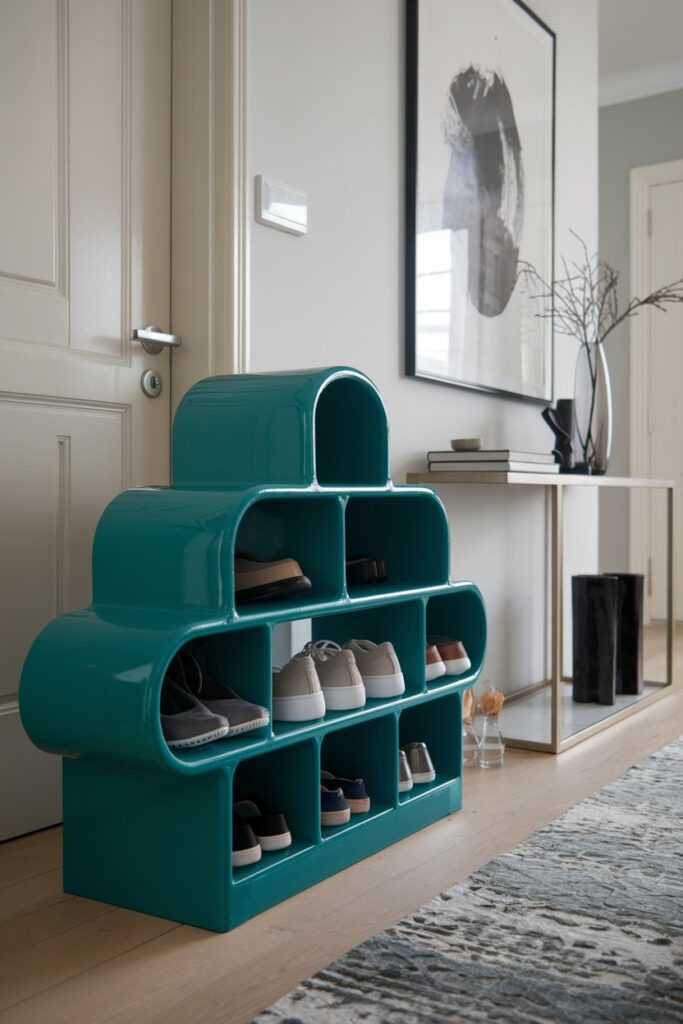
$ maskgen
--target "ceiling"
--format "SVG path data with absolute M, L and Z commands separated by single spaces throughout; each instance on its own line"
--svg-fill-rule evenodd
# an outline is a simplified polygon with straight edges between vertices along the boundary
M 649 74 L 652 79 L 665 79 L 664 68 L 672 75 L 674 65 L 683 65 L 683 0 L 599 0 L 599 72 L 601 80 L 625 76 L 645 82 Z M 664 89 L 648 89 L 647 93 Z

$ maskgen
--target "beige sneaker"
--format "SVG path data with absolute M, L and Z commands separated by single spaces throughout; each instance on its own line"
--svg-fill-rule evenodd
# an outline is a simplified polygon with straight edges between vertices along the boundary
M 349 650 L 344 650 L 335 642 L 327 640 L 306 643 L 302 653 L 313 658 L 323 692 L 327 710 L 350 710 L 363 707 L 366 701 L 366 690 L 353 653 Z
M 393 645 L 388 641 L 378 644 L 368 640 L 360 640 L 352 639 L 343 648 L 352 652 L 362 677 L 367 696 L 371 698 L 387 698 L 401 695 L 405 690 L 405 681 Z
M 294 722 L 307 721 L 323 717 L 325 713 L 325 701 L 320 682 L 313 659 L 306 655 L 297 655 L 281 668 L 274 668 L 272 677 L 273 695 L 273 720 Z

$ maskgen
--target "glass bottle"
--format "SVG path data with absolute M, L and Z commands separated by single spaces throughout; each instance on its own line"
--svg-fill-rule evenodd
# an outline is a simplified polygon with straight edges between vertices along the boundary
M 479 762 L 479 739 L 475 730 L 473 721 L 463 721 L 462 743 L 463 751 L 463 764 L 465 767 L 470 766 L 476 766 Z
M 484 715 L 482 732 L 479 747 L 479 765 L 483 768 L 503 768 L 504 761 L 505 745 L 499 720 L 499 714 Z

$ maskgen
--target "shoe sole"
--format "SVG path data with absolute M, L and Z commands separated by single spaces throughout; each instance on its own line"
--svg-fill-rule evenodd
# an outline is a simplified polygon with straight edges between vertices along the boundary
M 299 722 L 317 719 L 324 717 L 326 708 L 325 698 L 322 691 L 310 694 L 304 694 L 273 698 L 273 721 Z
M 261 859 L 262 853 L 261 846 L 257 844 L 256 846 L 241 850 L 232 850 L 232 863 L 233 867 L 244 867 L 257 862 Z
M 235 597 L 237 603 L 262 601 L 312 589 L 311 581 L 306 576 L 291 577 L 291 578 L 244 589 L 236 589 Z
M 442 662 L 430 663 L 426 664 L 425 677 L 427 683 L 434 681 L 436 679 L 445 675 L 447 671 L 446 666 L 443 661 Z
M 335 811 L 321 811 L 321 825 L 325 827 L 339 825 L 347 823 L 350 820 L 351 814 L 350 806 L 343 809 Z
M 414 784 L 412 779 L 409 780 L 399 781 L 398 788 L 399 793 L 408 791 L 412 789 Z
M 459 659 L 453 659 L 443 661 L 448 675 L 459 675 L 468 671 L 471 667 L 471 662 L 469 658 L 463 658 Z
M 367 697 L 373 699 L 383 699 L 395 696 L 399 696 L 405 692 L 405 681 L 402 673 L 389 675 L 363 676 L 363 681 Z
M 228 735 L 231 737 L 242 734 L 267 726 L 269 723 L 269 717 L 265 717 L 260 719 L 245 723 L 238 726 L 230 727 Z
M 226 726 L 200 736 L 194 737 L 188 739 L 167 741 L 167 746 L 171 749 L 183 749 L 195 747 L 207 744 L 216 740 L 224 738 L 229 735 L 229 727 Z
M 366 813 L 370 810 L 371 802 L 370 798 L 368 797 L 364 799 L 350 799 L 346 797 L 349 808 L 352 814 Z
M 413 781 L 415 785 L 428 784 L 435 781 L 436 775 L 435 771 L 419 773 L 413 772 Z
M 273 852 L 287 848 L 292 845 L 292 837 L 290 831 L 279 835 L 269 836 L 262 836 L 256 835 L 260 848 L 265 852 Z
M 366 691 L 363 684 L 346 687 L 322 687 L 326 709 L 336 711 L 357 709 L 364 706 L 366 702 Z

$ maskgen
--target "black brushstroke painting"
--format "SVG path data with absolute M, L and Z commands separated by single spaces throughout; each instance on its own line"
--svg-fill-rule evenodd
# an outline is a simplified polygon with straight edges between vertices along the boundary
M 443 119 L 444 138 L 451 149 L 450 165 L 445 185 L 443 226 L 454 231 L 468 230 L 468 293 L 470 300 L 481 314 L 490 318 L 498 316 L 504 311 L 514 290 L 524 218 L 524 177 L 521 144 L 512 102 L 506 83 L 498 73 L 471 65 L 454 76 L 449 88 L 446 112 Z

